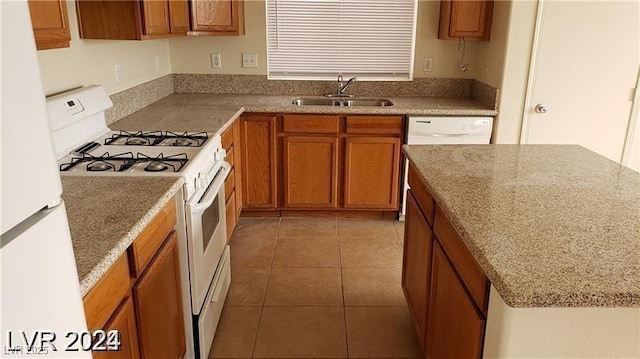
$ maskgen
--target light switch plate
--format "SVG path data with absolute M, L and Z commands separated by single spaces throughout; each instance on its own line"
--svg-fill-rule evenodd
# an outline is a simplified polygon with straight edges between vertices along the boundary
M 243 53 L 242 56 L 242 67 L 245 68 L 256 68 L 258 67 L 257 58 L 257 54 L 253 53 Z
M 426 57 L 424 58 L 423 71 L 426 72 L 431 72 L 432 70 L 433 63 L 433 59 L 430 57 Z
M 222 68 L 221 59 L 221 54 L 219 53 L 212 53 L 210 54 L 211 60 L 211 67 L 214 68 Z

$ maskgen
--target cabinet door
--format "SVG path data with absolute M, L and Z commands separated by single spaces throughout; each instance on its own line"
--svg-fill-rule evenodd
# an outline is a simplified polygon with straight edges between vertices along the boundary
M 443 0 L 441 4 L 440 27 L 439 38 L 443 39 L 456 38 L 478 39 L 489 40 L 491 30 L 493 6 L 493 1 L 487 0 Z
M 241 140 L 241 120 L 236 120 L 233 125 L 234 158 L 235 160 L 234 167 L 236 175 L 235 178 L 235 190 L 236 214 L 236 218 L 239 218 L 240 216 L 243 205 L 242 186 L 242 164 L 241 155 L 242 151 Z
M 284 176 L 284 207 L 289 208 L 337 208 L 338 176 L 338 137 L 319 137 L 285 136 L 283 156 Z
M 345 162 L 344 207 L 352 209 L 398 209 L 398 184 L 400 149 L 400 139 L 396 137 L 350 137 L 346 139 Z
M 275 118 L 268 115 L 247 115 L 241 119 L 242 137 L 241 135 L 242 178 L 243 204 L 245 208 L 260 209 L 276 209 L 277 203 L 276 143 L 276 135 Z
M 68 23 L 68 18 L 67 14 L 66 1 L 62 0 L 53 0 L 47 1 L 29 0 L 29 7 L 33 30 L 37 49 L 39 50 L 69 47 L 69 43 L 71 38 Z
M 431 256 L 433 244 L 433 234 L 428 224 L 427 220 L 419 208 L 411 190 L 407 193 L 407 203 L 404 235 L 402 285 L 407 303 L 412 315 L 420 344 L 423 349 L 426 331 L 430 269 L 431 263 Z
M 133 289 L 137 316 L 141 354 L 145 358 L 183 358 L 186 349 L 185 344 L 183 315 L 182 311 L 179 260 L 176 235 L 174 231 L 165 242 L 156 257 L 149 265 L 136 284 Z
M 170 34 L 177 34 L 186 33 L 189 29 L 188 4 L 186 0 L 169 0 L 169 7 L 170 29 Z
M 111 320 L 104 329 L 107 333 L 112 330 L 117 330 L 120 335 L 120 350 L 116 351 L 107 351 L 93 352 L 93 359 L 135 359 L 140 358 L 135 315 L 133 304 L 131 298 L 127 297 L 115 313 Z
M 226 202 L 226 206 L 225 210 L 226 214 L 226 221 L 227 239 L 227 243 L 229 243 L 234 230 L 237 223 L 236 204 L 236 191 L 233 191 L 227 199 Z
M 244 34 L 244 4 L 242 0 L 191 0 L 191 10 L 192 30 L 195 35 L 240 35 Z
M 168 0 L 145 0 L 142 2 L 143 6 L 144 32 L 145 35 L 165 35 L 170 32 L 169 13 L 169 7 Z
M 482 352 L 485 322 L 465 290 L 463 284 L 458 277 L 454 269 L 438 243 L 434 240 L 428 317 L 426 349 L 425 358 L 429 359 L 444 358 L 479 358 Z

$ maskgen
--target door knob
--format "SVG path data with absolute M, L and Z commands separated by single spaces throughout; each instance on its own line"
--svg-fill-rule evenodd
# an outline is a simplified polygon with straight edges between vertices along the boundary
M 537 106 L 536 104 L 535 110 L 538 114 L 539 113 L 543 114 L 548 112 L 549 110 L 548 106 L 547 106 L 543 104 L 538 104 Z

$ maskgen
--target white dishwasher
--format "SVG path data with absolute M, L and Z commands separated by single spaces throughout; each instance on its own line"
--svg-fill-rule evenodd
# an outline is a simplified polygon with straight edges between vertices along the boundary
M 491 136 L 493 117 L 408 117 L 407 140 L 407 145 L 432 145 L 455 144 L 489 144 Z M 407 191 L 409 188 L 407 180 L 409 167 L 408 160 L 405 160 L 403 196 L 401 213 L 399 220 L 404 220 L 406 209 L 406 203 Z

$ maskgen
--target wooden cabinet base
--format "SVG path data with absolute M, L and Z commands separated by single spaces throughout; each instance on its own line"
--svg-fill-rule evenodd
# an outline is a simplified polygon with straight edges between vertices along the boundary
M 120 349 L 117 351 L 93 351 L 93 359 L 135 359 L 140 358 L 138 338 L 137 337 L 136 321 L 133 303 L 130 297 L 128 296 L 118 309 L 111 320 L 106 326 L 104 330 L 107 332 L 114 330 L 118 331 L 120 338 Z
M 134 299 L 136 306 L 138 327 L 141 353 L 144 358 L 182 358 L 186 350 L 183 325 L 183 318 L 181 298 L 179 259 L 177 244 L 177 238 L 174 232 L 163 245 L 156 257 L 139 279 L 133 289 Z

